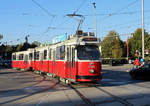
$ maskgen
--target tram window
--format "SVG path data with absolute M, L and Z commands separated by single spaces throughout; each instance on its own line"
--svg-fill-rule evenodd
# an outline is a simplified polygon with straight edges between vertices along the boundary
M 72 67 L 75 67 L 75 50 L 76 49 L 72 48 Z
M 44 53 L 40 53 L 40 61 L 43 61 L 44 57 Z
M 60 46 L 62 47 L 57 47 L 56 50 L 56 60 L 64 60 L 65 58 L 65 46 Z
M 44 50 L 44 60 L 48 59 L 47 58 L 47 50 Z
M 37 52 L 35 52 L 35 60 L 39 60 L 39 51 Z
M 60 60 L 64 60 L 65 58 L 65 46 L 61 46 L 60 49 Z
M 23 54 L 19 54 L 19 60 L 23 60 Z
M 99 60 L 100 58 L 100 52 L 97 46 L 91 45 L 87 45 L 89 46 L 78 46 L 77 49 L 77 55 L 78 59 L 83 60 Z
M 31 54 L 33 53 L 29 53 L 29 60 L 32 60 L 33 55 Z
M 33 57 L 35 61 L 36 59 L 36 51 L 34 51 L 34 57 Z
M 59 60 L 60 58 L 60 47 L 57 47 L 56 50 L 56 60 Z
M 12 58 L 14 60 L 16 60 L 16 55 L 13 55 Z
M 28 61 L 28 55 L 25 55 L 24 61 Z

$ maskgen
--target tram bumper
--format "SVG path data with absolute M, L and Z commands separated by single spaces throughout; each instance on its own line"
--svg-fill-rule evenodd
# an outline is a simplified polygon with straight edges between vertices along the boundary
M 102 79 L 102 78 L 101 74 L 100 76 L 81 76 L 77 75 L 76 77 L 77 81 L 82 82 L 89 82 L 98 81 Z

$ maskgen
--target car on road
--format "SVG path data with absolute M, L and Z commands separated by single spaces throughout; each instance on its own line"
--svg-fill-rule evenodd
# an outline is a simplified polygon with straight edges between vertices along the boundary
M 150 80 L 150 64 L 144 64 L 142 67 L 136 68 L 131 69 L 129 73 L 131 77 L 131 78 L 135 79 L 139 79 Z

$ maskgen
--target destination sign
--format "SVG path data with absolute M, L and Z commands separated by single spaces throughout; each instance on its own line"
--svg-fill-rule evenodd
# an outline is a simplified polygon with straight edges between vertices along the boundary
M 82 41 L 97 41 L 97 38 L 83 38 Z

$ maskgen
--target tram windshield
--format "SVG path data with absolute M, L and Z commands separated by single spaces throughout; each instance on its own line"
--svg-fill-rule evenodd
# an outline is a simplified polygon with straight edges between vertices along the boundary
M 96 46 L 90 45 L 84 46 L 86 45 L 82 46 L 78 46 L 77 49 L 77 55 L 78 59 L 83 60 L 99 60 L 100 58 L 100 52 L 98 47 Z

